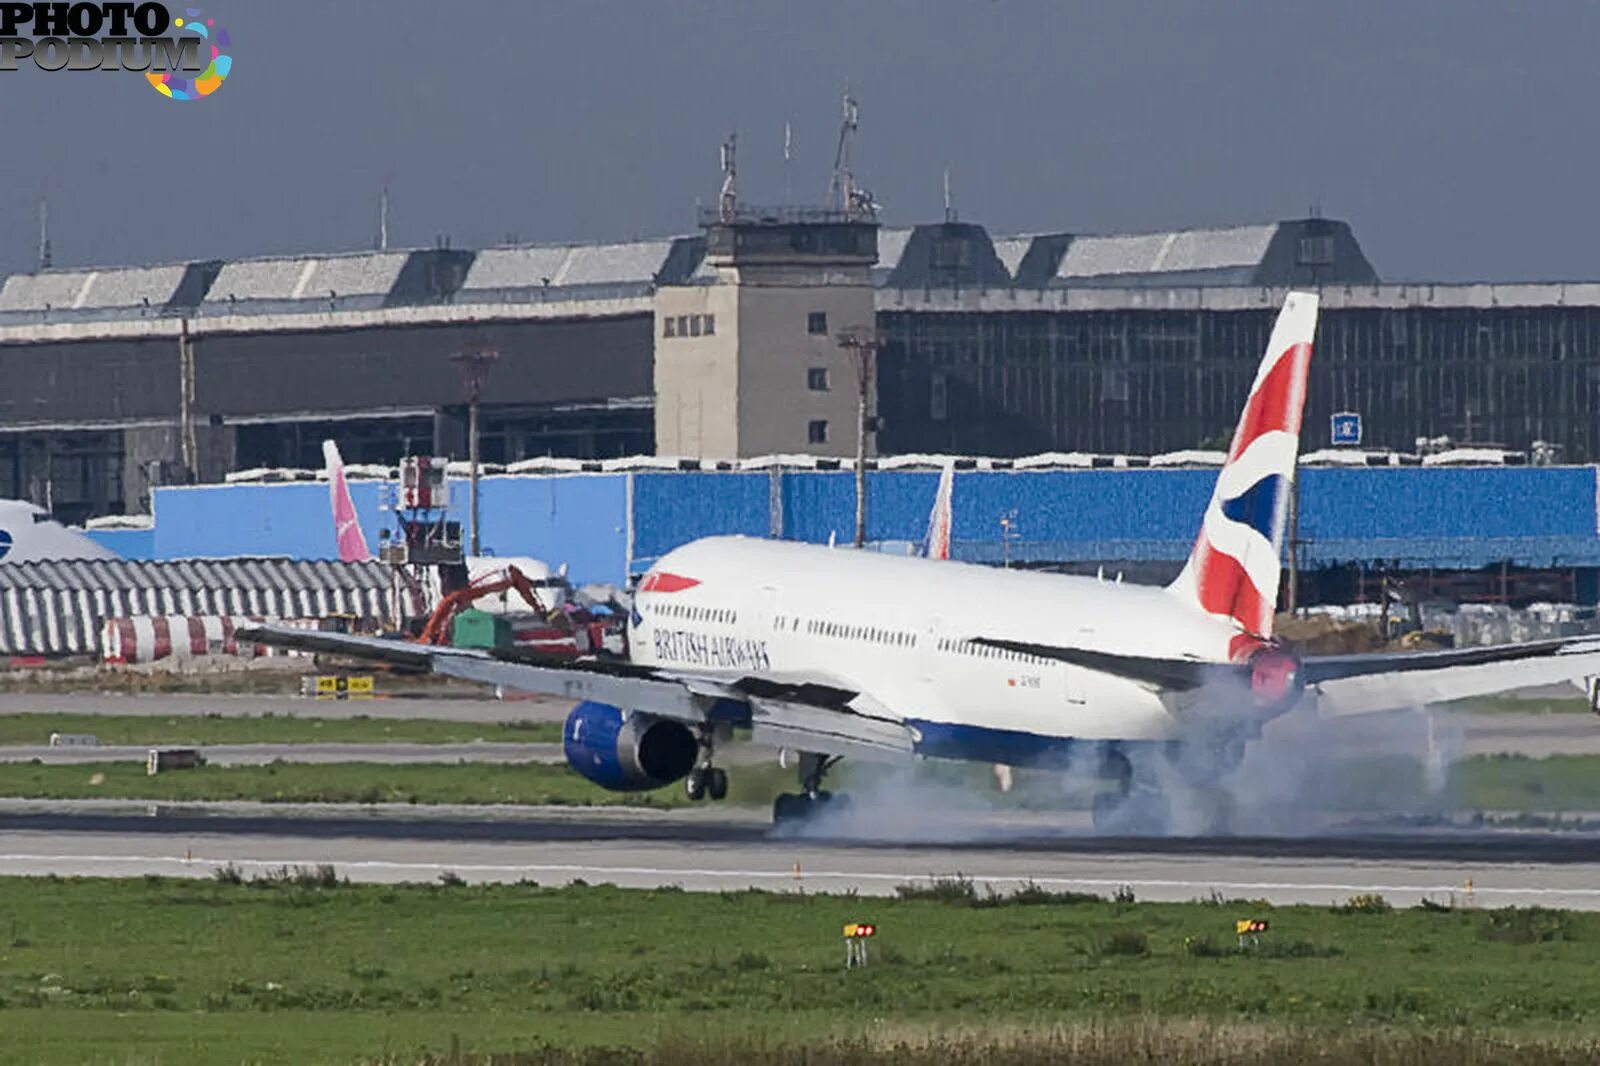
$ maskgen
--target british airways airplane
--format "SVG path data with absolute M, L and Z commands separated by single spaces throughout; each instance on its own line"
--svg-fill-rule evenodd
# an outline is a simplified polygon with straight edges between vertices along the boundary
M 626 661 L 553 662 L 517 652 L 424 647 L 379 639 L 261 627 L 241 639 L 420 666 L 448 676 L 574 699 L 564 732 L 564 752 L 576 772 L 607 788 L 637 792 L 682 780 L 691 798 L 723 798 L 728 781 L 714 754 L 737 730 L 760 744 L 799 754 L 799 792 L 778 797 L 773 816 L 780 822 L 805 819 L 829 807 L 826 777 L 840 759 L 899 760 L 927 757 L 1019 766 L 1093 765 L 1108 786 L 1093 806 L 1097 832 L 1162 832 L 1173 810 L 1234 769 L 1266 721 L 1308 701 L 1324 716 L 1377 712 L 1600 674 L 1600 643 L 1592 638 L 1421 653 L 1302 657 L 1272 638 L 1283 542 L 1318 307 L 1316 294 L 1293 292 L 1279 315 L 1187 564 L 1171 587 L 1146 587 L 945 561 L 949 530 L 935 517 L 926 559 L 740 537 L 712 537 L 663 555 L 637 588 Z M 972 605 L 1004 602 L 1006 610 L 986 615 Z

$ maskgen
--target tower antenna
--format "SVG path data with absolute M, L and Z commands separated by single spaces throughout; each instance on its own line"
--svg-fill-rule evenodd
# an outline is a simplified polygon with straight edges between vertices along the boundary
M 737 211 L 736 160 L 736 131 L 731 131 L 728 137 L 721 147 L 720 158 L 724 179 L 719 197 L 719 216 L 722 222 L 733 222 Z
M 829 198 L 843 211 L 849 214 L 856 193 L 850 158 L 851 141 L 859 126 L 859 110 L 857 100 L 851 95 L 847 81 L 844 91 L 842 113 L 835 159 L 829 189 Z
M 379 210 L 379 228 L 378 245 L 380 251 L 387 251 L 389 247 L 389 219 L 391 203 L 389 183 L 386 179 L 381 188 Z
M 786 120 L 784 127 L 784 137 L 783 150 L 785 185 L 785 203 L 791 203 L 793 198 L 792 187 L 792 161 L 793 157 L 792 142 L 792 124 Z
M 947 165 L 943 174 L 943 185 L 944 219 L 947 224 L 957 222 L 957 216 L 954 208 L 951 187 L 951 171 Z
M 53 265 L 53 254 L 49 231 L 48 197 L 41 194 L 38 213 L 39 240 L 37 256 L 37 267 L 39 271 L 49 270 Z

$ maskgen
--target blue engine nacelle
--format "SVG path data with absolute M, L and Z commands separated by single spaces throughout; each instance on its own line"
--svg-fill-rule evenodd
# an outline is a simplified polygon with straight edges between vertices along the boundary
M 631 792 L 654 790 L 685 777 L 695 765 L 700 749 L 694 733 L 682 723 L 635 712 L 625 717 L 618 707 L 588 700 L 576 706 L 567 717 L 563 737 L 564 754 L 571 767 L 585 778 L 609 790 Z

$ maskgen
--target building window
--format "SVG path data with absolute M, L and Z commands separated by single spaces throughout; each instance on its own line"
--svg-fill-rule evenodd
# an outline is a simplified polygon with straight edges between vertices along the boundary
M 826 312 L 810 312 L 807 319 L 807 330 L 809 335 L 826 335 L 828 331 L 827 316 Z
M 1306 266 L 1331 266 L 1334 262 L 1334 240 L 1332 236 L 1309 236 L 1300 238 L 1298 249 L 1298 264 Z
M 685 337 L 689 336 L 689 316 L 685 315 L 681 315 L 677 317 L 677 333 L 679 337 Z
M 672 338 L 677 335 L 676 324 L 676 318 L 669 316 L 663 317 L 663 337 L 668 338 Z
M 702 332 L 703 316 L 697 315 L 692 315 L 689 322 L 690 328 L 690 336 L 700 336 Z
M 823 444 L 828 442 L 828 422 L 824 420 L 814 420 L 808 423 L 808 442 L 812 444 Z
M 813 367 L 808 370 L 808 388 L 813 391 L 829 391 L 829 372 L 827 368 L 821 367 Z
M 930 419 L 934 421 L 945 421 L 948 416 L 947 383 L 945 374 L 936 372 L 930 378 Z
M 715 334 L 715 314 L 704 314 L 703 335 L 710 336 Z

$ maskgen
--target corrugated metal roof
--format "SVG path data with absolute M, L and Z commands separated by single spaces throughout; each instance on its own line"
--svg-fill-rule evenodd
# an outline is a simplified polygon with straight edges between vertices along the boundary
M 332 293 L 338 296 L 386 296 L 394 286 L 409 255 L 406 251 L 344 255 L 240 260 L 225 264 L 210 288 L 205 303 L 210 304 L 257 300 L 274 301 L 325 299 Z
M 478 253 L 466 276 L 462 291 L 473 291 L 540 287 L 552 283 L 564 264 L 570 250 L 569 246 L 530 246 L 524 247 L 487 249 Z
M 649 286 L 663 268 L 673 247 L 674 238 L 644 241 L 593 245 L 584 244 L 487 249 L 479 253 L 468 272 L 461 292 L 521 289 L 570 288 L 589 286 Z
M 283 559 L 155 561 L 95 560 L 26 563 L 0 567 L 0 654 L 97 654 L 105 619 L 146 615 L 219 615 L 293 619 L 349 614 L 376 619 L 386 613 L 391 574 L 379 563 L 300 562 Z
M 998 238 L 993 241 L 994 250 L 1012 278 L 1016 278 L 1021 261 L 1033 244 L 1034 238 L 1030 236 L 1017 236 L 1019 237 Z
M 574 247 L 555 284 L 566 286 L 642 281 L 649 284 L 661 269 L 672 246 L 671 239 L 630 243 Z
M 881 283 L 885 279 L 898 267 L 913 234 L 915 227 L 895 228 L 881 227 L 877 235 L 878 261 L 873 270 L 875 279 Z
M 140 307 L 146 303 L 158 309 L 172 299 L 188 267 L 181 265 L 57 271 L 7 277 L 0 291 L 0 312 Z
M 1277 229 L 1276 224 L 1216 229 L 1188 230 L 1144 234 L 1076 237 L 1069 246 L 1058 269 L 1058 278 L 1077 278 L 1124 274 L 1171 274 L 1249 266 L 1260 263 Z

